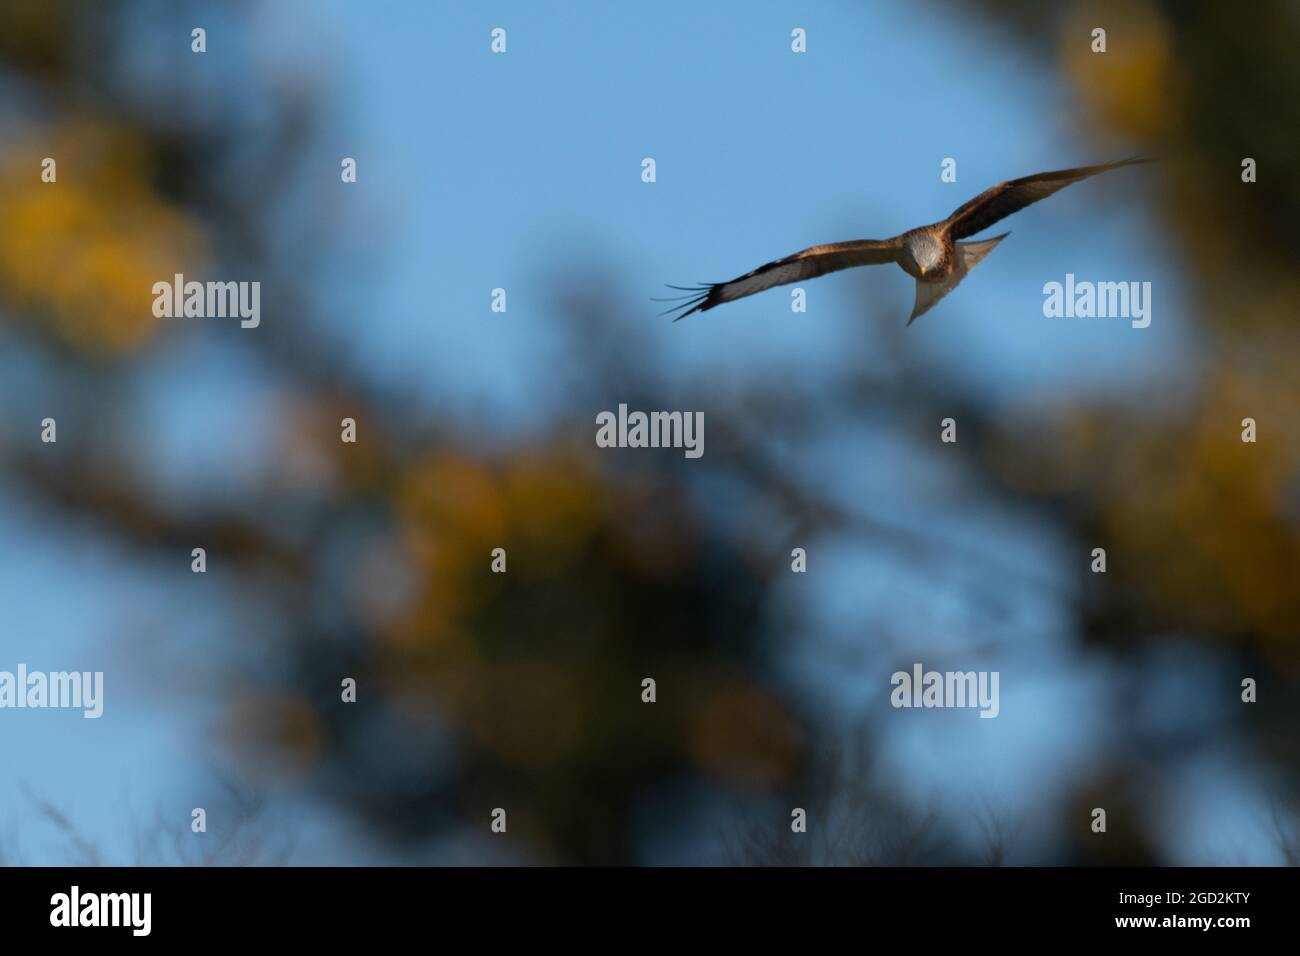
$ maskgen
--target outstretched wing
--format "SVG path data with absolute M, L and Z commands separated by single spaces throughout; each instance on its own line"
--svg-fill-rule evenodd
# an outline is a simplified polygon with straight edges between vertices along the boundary
M 1044 198 L 1069 185 L 1095 175 L 1124 166 L 1145 163 L 1150 160 L 1134 158 L 1112 163 L 1041 173 L 1001 183 L 985 191 L 958 208 L 944 222 L 954 240 L 974 235 L 1002 219 Z
M 766 264 L 731 281 L 687 288 L 675 286 L 670 287 L 687 293 L 684 303 L 673 307 L 669 312 L 685 309 L 674 320 L 774 287 L 817 277 L 827 273 L 852 267 L 895 262 L 900 244 L 898 237 L 886 240 L 862 240 L 816 246 Z

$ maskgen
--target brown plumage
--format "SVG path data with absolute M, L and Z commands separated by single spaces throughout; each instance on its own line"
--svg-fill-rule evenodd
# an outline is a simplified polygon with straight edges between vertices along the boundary
M 917 280 L 916 301 L 908 325 L 953 289 L 1009 233 L 976 242 L 958 242 L 1071 184 L 1112 169 L 1148 162 L 1144 159 L 1129 159 L 1117 162 L 1035 174 L 995 185 L 967 202 L 942 221 L 916 228 L 886 240 L 862 240 L 816 246 L 768 263 L 731 281 L 691 287 L 669 286 L 687 293 L 669 312 L 680 311 L 673 321 L 776 286 L 813 278 L 835 271 L 865 265 L 895 263 Z

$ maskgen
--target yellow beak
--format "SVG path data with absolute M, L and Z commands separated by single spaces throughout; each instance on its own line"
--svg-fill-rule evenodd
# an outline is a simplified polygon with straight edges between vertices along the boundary
M 927 273 L 927 268 L 923 266 L 920 267 L 920 272 L 923 277 Z

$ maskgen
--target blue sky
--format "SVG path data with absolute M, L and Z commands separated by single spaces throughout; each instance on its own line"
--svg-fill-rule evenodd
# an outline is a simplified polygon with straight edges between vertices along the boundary
M 367 328 L 357 357 L 430 390 L 518 414 L 536 405 L 552 283 L 612 280 L 625 302 L 611 322 L 651 325 L 663 284 L 730 278 L 780 255 L 820 242 L 889 235 L 940 218 L 975 193 L 1006 177 L 1127 155 L 1128 143 L 1084 142 L 1073 122 L 1070 92 L 996 29 L 919 13 L 915 5 L 826 3 L 792 13 L 784 3 L 704 4 L 630 16 L 614 5 L 573 4 L 564 18 L 526 4 L 417 4 L 374 9 L 340 1 L 322 46 L 338 53 L 346 115 L 328 146 L 361 162 L 361 187 L 352 199 L 375 225 L 357 244 L 384 239 L 386 284 L 365 290 Z M 1184 294 L 1141 206 L 1140 169 L 1063 194 L 1014 218 L 1011 236 L 952 299 L 909 331 L 907 349 L 941 360 L 950 372 L 1006 400 L 1049 389 L 1113 390 L 1162 368 L 1183 339 L 1177 318 Z M 843 324 L 859 328 L 876 319 L 861 311 L 864 288 L 889 312 L 905 318 L 912 305 L 912 282 L 895 269 L 835 275 L 808 287 L 809 313 L 791 315 L 787 289 L 763 295 L 685 325 L 657 324 L 655 338 L 685 378 L 813 374 L 833 362 L 872 362 L 872 356 L 842 353 Z M 1076 276 L 1151 278 L 1163 320 L 1139 334 L 1119 322 L 1042 319 L 1042 284 Z M 510 294 L 510 321 L 487 311 L 489 290 L 501 286 Z M 509 53 L 493 56 L 487 46 L 493 26 L 508 30 Z M 639 165 L 646 155 L 657 160 L 658 182 L 642 184 Z M 807 29 L 809 53 L 790 53 L 792 27 Z M 940 162 L 957 159 L 958 182 L 940 183 Z
M 227 60 L 216 28 L 207 70 L 249 68 L 286 82 L 305 72 L 327 83 L 334 111 L 315 148 L 319 173 L 293 185 L 294 209 L 311 208 L 328 189 L 342 231 L 325 238 L 340 259 L 319 292 L 354 364 L 368 376 L 413 386 L 428 403 L 513 432 L 545 422 L 555 367 L 600 359 L 557 347 L 557 284 L 606 284 L 620 303 L 607 320 L 645 335 L 667 358 L 678 405 L 707 386 L 785 379 L 808 384 L 836 369 L 867 368 L 890 380 L 939 374 L 1008 409 L 1076 394 L 1112 394 L 1179 375 L 1194 358 L 1195 337 L 1183 321 L 1187 293 L 1143 203 L 1145 169 L 1126 170 L 1069 190 L 1014 217 L 1010 236 L 953 295 L 904 332 L 913 283 L 896 268 L 863 269 L 810 282 L 806 314 L 791 314 L 787 289 L 770 292 L 676 324 L 655 317 L 663 284 L 728 278 L 810 244 L 885 236 L 941 218 L 970 196 L 1005 177 L 1128 156 L 1131 145 L 1083 137 L 1069 88 L 997 27 L 914 4 L 720 2 L 704 4 L 364 3 L 270 3 Z M 191 799 L 200 769 L 218 756 L 211 740 L 212 697 L 200 691 L 211 650 L 240 636 L 220 579 L 206 592 L 162 572 L 0 486 L 1 666 L 105 668 L 109 709 L 100 721 L 30 712 L 0 723 L 9 759 L 0 771 L 0 816 L 20 808 L 19 777 L 62 804 L 113 853 L 130 851 L 126 831 L 137 808 Z M 1009 595 L 1015 626 L 994 635 L 934 599 L 923 574 L 871 549 L 829 539 L 817 559 L 835 567 L 812 581 L 827 629 L 812 642 L 777 646 L 795 686 L 822 695 L 847 724 L 879 712 L 888 687 L 863 684 L 871 673 L 924 653 L 1003 669 L 1002 717 L 986 722 L 960 712 L 889 722 L 883 757 L 906 790 L 960 813 L 964 780 L 1002 802 L 1023 801 L 1045 777 L 1059 786 L 1116 745 L 1106 706 L 1109 661 L 1082 657 L 1053 602 L 1027 590 Z M 272 450 L 246 421 L 258 398 L 231 403 L 236 384 L 259 384 L 221 352 L 170 349 L 140 385 L 151 468 L 179 497 L 240 486 Z M 976 509 L 942 464 L 868 420 L 797 453 L 850 500 L 880 502 L 903 522 L 944 521 L 954 534 L 996 538 L 999 550 L 1027 567 L 1061 568 L 1071 547 L 1025 514 Z M 1169 824 L 1171 842 L 1209 832 L 1206 845 L 1243 847 L 1249 862 L 1271 861 L 1267 835 L 1256 827 L 1258 791 L 1248 768 L 1215 776 L 1213 761 L 1184 771 L 1197 786 Z M 1116 320 L 1044 319 L 1042 285 L 1071 272 L 1082 278 L 1153 282 L 1155 319 L 1145 331 Z M 914 642 L 900 648 L 876 634 L 829 632 L 891 600 L 913 617 Z M 359 837 L 341 835 L 287 796 L 319 862 L 358 858 Z M 55 841 L 29 832 L 21 842 L 36 862 L 60 862 Z M 338 197 L 338 160 L 356 157 L 360 181 Z M 491 28 L 507 29 L 508 54 L 489 53 Z M 508 314 L 488 310 L 494 287 L 507 288 Z M 808 53 L 790 53 L 791 28 L 807 30 Z M 939 181 L 943 158 L 957 159 L 957 183 Z M 656 159 L 658 182 L 641 182 L 642 158 Z M 835 645 L 847 643 L 858 667 L 842 667 Z M 223 435 L 217 457 L 194 435 Z M 141 62 L 159 36 L 141 32 Z M 459 844 L 437 859 L 474 855 Z

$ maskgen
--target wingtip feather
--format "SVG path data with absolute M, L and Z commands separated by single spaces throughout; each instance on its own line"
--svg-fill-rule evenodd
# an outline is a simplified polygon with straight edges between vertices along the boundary
M 685 287 L 668 285 L 669 288 L 687 292 L 687 295 L 662 301 L 677 301 L 681 303 L 659 313 L 659 317 L 683 310 L 672 319 L 674 323 L 696 312 L 707 310 L 710 306 L 709 299 L 714 290 L 714 285 L 702 285 L 695 287 Z

